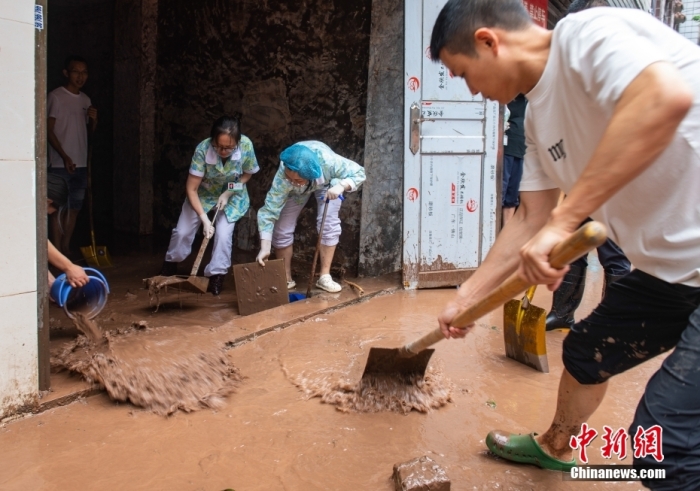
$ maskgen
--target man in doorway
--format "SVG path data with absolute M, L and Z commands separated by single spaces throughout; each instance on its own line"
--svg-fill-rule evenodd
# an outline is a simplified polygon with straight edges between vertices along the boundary
M 606 224 L 609 234 L 638 268 L 612 285 L 593 314 L 573 326 L 563 344 L 564 366 L 553 423 L 544 434 L 517 435 L 494 430 L 485 441 L 490 450 L 503 458 L 555 470 L 568 470 L 576 464 L 570 444 L 602 401 L 610 378 L 676 346 L 648 383 L 630 429 L 632 435 L 657 429 L 660 451 L 652 455 L 635 456 L 634 466 L 660 465 L 666 469 L 666 481 L 642 481 L 654 489 L 700 489 L 700 289 L 700 84 L 700 48 L 644 12 L 630 9 L 597 8 L 567 16 L 550 32 L 533 24 L 520 0 L 449 0 L 437 18 L 431 38 L 431 59 L 442 61 L 454 75 L 465 79 L 469 91 L 506 104 L 521 92 L 529 99 L 525 125 L 527 143 L 519 208 L 498 237 L 487 258 L 437 319 L 446 337 L 463 337 L 473 326 L 452 326 L 455 315 L 493 290 L 514 271 L 531 284 L 544 284 L 555 290 L 568 268 L 556 270 L 547 262 L 551 250 L 590 216 Z M 561 189 L 568 197 L 557 206 Z
M 47 105 L 49 152 L 49 171 L 62 177 L 68 182 L 70 195 L 68 210 L 63 220 L 55 213 L 51 218 L 51 232 L 53 244 L 65 255 L 70 255 L 69 245 L 79 213 L 82 207 L 87 186 L 88 126 L 90 133 L 95 131 L 97 124 L 97 109 L 91 105 L 91 99 L 81 90 L 88 78 L 88 67 L 85 60 L 78 56 L 70 56 L 65 60 L 63 74 L 66 78 L 66 83 L 48 94 Z

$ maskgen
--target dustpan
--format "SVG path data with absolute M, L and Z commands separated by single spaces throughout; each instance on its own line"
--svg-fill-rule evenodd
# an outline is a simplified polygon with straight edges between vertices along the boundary
M 166 276 L 161 275 L 149 278 L 143 280 L 148 287 L 150 291 L 155 292 L 169 288 L 185 292 L 190 292 L 200 294 L 206 294 L 210 278 L 197 276 L 198 271 L 206 248 L 211 238 L 205 236 L 203 240 L 189 276 L 182 275 Z M 212 223 L 216 223 L 219 210 L 217 206 Z

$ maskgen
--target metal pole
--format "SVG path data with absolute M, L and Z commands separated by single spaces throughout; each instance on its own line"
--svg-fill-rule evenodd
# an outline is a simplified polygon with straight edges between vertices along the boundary
M 46 195 L 47 179 L 47 121 L 46 117 L 47 77 L 47 0 L 36 0 L 35 4 L 43 7 L 44 25 L 42 30 L 35 29 L 35 122 L 36 208 L 36 221 L 37 229 L 36 238 L 37 270 L 37 317 L 38 339 L 38 380 L 39 390 L 44 391 L 50 388 L 49 316 L 48 299 L 47 201 Z

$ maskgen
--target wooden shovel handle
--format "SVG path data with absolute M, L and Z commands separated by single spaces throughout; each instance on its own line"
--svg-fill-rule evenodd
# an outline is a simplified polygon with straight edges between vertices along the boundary
M 205 251 L 208 244 L 211 238 L 205 236 L 203 240 L 194 263 L 191 271 L 190 276 L 197 276 L 198 271 Z M 218 206 L 217 208 L 214 217 L 212 221 L 212 227 L 216 220 L 219 210 Z
M 598 222 L 592 221 L 585 224 L 570 236 L 555 247 L 550 255 L 550 264 L 556 268 L 562 268 L 587 253 L 594 248 L 603 244 L 607 237 L 605 226 Z M 530 285 L 515 272 L 508 278 L 501 285 L 478 302 L 458 314 L 454 319 L 452 325 L 456 327 L 466 326 L 494 310 L 513 298 L 523 293 Z M 418 340 L 404 347 L 405 351 L 416 354 L 444 338 L 441 329 L 437 328 Z

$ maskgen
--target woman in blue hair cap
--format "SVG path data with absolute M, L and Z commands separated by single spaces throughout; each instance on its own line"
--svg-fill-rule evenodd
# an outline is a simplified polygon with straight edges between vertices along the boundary
M 299 214 L 313 193 L 318 205 L 317 222 L 317 231 L 322 234 L 320 253 L 320 277 L 315 286 L 333 293 L 340 291 L 342 287 L 332 279 L 330 272 L 331 264 L 341 232 L 339 214 L 341 202 L 338 198 L 344 193 L 356 191 L 366 179 L 364 169 L 360 165 L 335 153 L 324 143 L 317 141 L 298 142 L 284 150 L 280 156 L 280 165 L 266 198 L 264 206 L 258 211 L 258 224 L 261 240 L 261 249 L 256 259 L 263 266 L 274 245 L 276 257 L 284 259 L 288 288 L 293 289 L 296 285 L 291 274 L 291 261 L 293 254 L 294 231 Z M 327 197 L 330 201 L 323 231 L 319 231 L 323 213 L 323 202 Z

